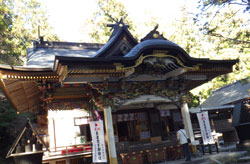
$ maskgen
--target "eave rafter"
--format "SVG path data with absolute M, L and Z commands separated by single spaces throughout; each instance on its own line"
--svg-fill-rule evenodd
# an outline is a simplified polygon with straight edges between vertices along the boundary
M 124 77 L 125 73 L 121 72 L 116 72 L 112 73 L 103 73 L 87 74 L 81 74 L 83 73 L 79 74 L 81 73 L 77 74 L 78 73 L 74 74 L 70 74 L 66 77 L 72 77 L 76 78 L 83 77 L 101 77 L 105 79 L 107 78 L 116 77 Z
M 35 81 L 31 81 L 14 79 L 0 79 L 1 87 L 3 90 L 5 94 L 12 104 L 19 112 L 27 111 L 31 111 L 33 112 L 38 110 L 39 109 L 40 97 L 40 93 L 37 87 L 37 83 Z
M 79 65 L 75 64 L 77 65 L 67 65 L 67 70 L 64 71 L 68 73 L 66 73 L 63 77 L 63 70 L 61 74 L 61 72 L 59 72 L 59 76 L 63 78 L 60 78 L 60 81 L 64 81 L 67 78 L 76 78 L 85 77 L 92 78 L 90 77 L 98 78 L 102 78 L 104 79 L 117 77 L 117 78 L 125 76 L 126 70 L 118 70 L 113 64 L 107 65 Z M 63 69 L 61 68 L 60 68 L 61 70 Z
M 11 75 L 2 75 L 0 78 L 2 79 L 17 80 L 28 80 L 32 81 L 47 80 L 57 80 L 58 78 L 58 76 L 54 75 L 56 76 L 46 75 L 39 75 L 41 76 L 37 75 L 18 75 L 15 74 Z
M 33 81 L 48 80 L 53 81 L 57 81 L 58 79 L 58 78 L 57 74 L 51 71 L 33 71 L 32 68 L 29 70 L 24 71 L 20 70 L 12 70 L 0 69 L 0 79 L 16 80 Z
M 68 68 L 68 74 L 97 74 L 97 75 L 100 74 L 109 74 L 124 73 L 125 71 L 126 70 L 121 70 L 115 69 L 117 68 L 113 65 L 115 64 L 110 64 L 112 65 L 94 65 L 80 66 L 82 65 L 78 66 L 78 65 L 73 66 L 69 65 Z

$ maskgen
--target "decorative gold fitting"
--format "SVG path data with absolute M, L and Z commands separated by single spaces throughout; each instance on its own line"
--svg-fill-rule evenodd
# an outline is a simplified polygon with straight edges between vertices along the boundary
M 124 66 L 120 63 L 114 63 L 115 67 L 116 67 L 116 71 L 120 71 L 124 70 Z

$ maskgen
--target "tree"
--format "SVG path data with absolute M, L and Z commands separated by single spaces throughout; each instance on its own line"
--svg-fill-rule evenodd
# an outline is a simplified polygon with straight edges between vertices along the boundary
M 3 163 L 10 163 L 12 162 L 8 160 L 4 160 L 8 150 L 14 141 L 17 135 L 23 127 L 27 117 L 33 121 L 34 121 L 34 115 L 30 113 L 22 113 L 20 114 L 15 111 L 15 110 L 7 100 L 6 98 L 1 96 L 0 99 L 0 132 L 1 130 L 0 137 L 0 145 L 1 149 L 0 154 L 0 162 Z M 2 92 L 1 89 L 0 92 Z
M 33 0 L 17 0 L 13 1 L 9 0 L 0 0 L 0 64 L 21 65 L 22 63 L 22 57 L 26 54 L 26 50 L 31 44 L 33 40 L 38 39 L 37 30 L 39 25 L 41 27 L 42 35 L 45 35 L 46 38 L 54 40 L 58 38 L 52 33 L 52 28 L 48 25 L 48 21 L 45 12 L 40 5 L 39 1 Z M 22 114 L 17 114 L 16 112 L 5 98 L 1 98 L 0 101 L 0 144 L 1 149 L 0 156 L 0 163 L 10 163 L 10 161 L 2 161 L 1 157 L 5 158 L 6 153 L 13 141 L 16 136 L 16 132 L 17 132 L 27 116 L 31 116 L 31 114 L 24 113 Z
M 193 57 L 200 58 L 200 57 L 220 60 L 227 59 L 239 59 L 240 61 L 235 67 L 233 72 L 229 74 L 220 76 L 205 84 L 197 88 L 192 91 L 193 95 L 194 101 L 192 105 L 197 105 L 200 98 L 202 102 L 215 90 L 226 85 L 241 79 L 247 78 L 250 74 L 250 55 L 249 50 L 250 46 L 249 41 L 249 28 L 243 25 L 247 21 L 247 17 L 238 16 L 233 14 L 236 12 L 234 8 L 230 8 L 224 9 L 211 21 L 209 25 L 210 29 L 215 29 L 210 33 L 216 33 L 223 34 L 223 37 L 215 35 L 208 34 L 204 28 L 202 21 L 207 21 L 206 19 L 200 20 L 200 24 L 196 22 L 197 20 L 193 19 L 193 15 L 189 14 L 187 10 L 183 8 L 183 13 L 179 19 L 172 24 L 172 29 L 174 29 L 173 34 L 166 33 L 169 31 L 163 31 L 169 40 L 173 41 L 179 45 L 185 50 Z
M 236 5 L 241 6 L 244 10 L 245 11 L 249 11 L 250 9 L 250 1 L 248 0 L 200 0 L 202 10 L 205 10 L 211 7 L 212 6 L 216 6 L 227 7 L 229 5 Z
M 38 27 L 40 26 L 41 32 L 42 30 L 42 35 L 45 35 L 46 39 L 50 40 L 57 40 L 57 37 L 53 34 L 52 29 L 49 25 L 45 11 L 37 0 L 17 0 L 13 1 L 9 0 L 0 0 L 1 4 L 0 10 L 1 14 L 0 19 L 0 30 L 1 34 L 0 53 L 1 56 L 0 61 L 1 64 L 5 64 L 18 65 L 22 64 L 22 58 L 26 53 L 26 49 L 32 44 L 32 40 L 38 39 Z
M 198 57 L 196 58 L 203 57 L 207 57 L 206 48 L 205 50 L 203 46 L 206 42 L 206 38 L 203 35 L 199 30 L 199 26 L 195 25 L 191 15 L 188 12 L 186 8 L 183 8 L 181 17 L 177 20 L 171 25 L 174 30 L 170 35 L 166 32 L 167 38 L 175 43 L 176 43 L 182 47 L 187 53 L 193 57 Z
M 220 8 L 219 12 L 211 12 L 217 10 L 214 8 L 210 11 L 206 13 L 204 17 L 196 22 L 199 27 L 201 31 L 207 39 L 207 42 L 210 42 L 210 49 L 209 53 L 214 55 L 208 56 L 213 59 L 234 59 L 238 58 L 240 60 L 232 73 L 218 77 L 206 84 L 197 88 L 198 94 L 200 94 L 203 100 L 210 95 L 212 91 L 226 85 L 236 81 L 242 79 L 249 77 L 250 73 L 250 40 L 249 38 L 250 34 L 249 17 L 247 17 L 247 13 L 239 13 L 239 8 L 235 8 L 231 6 L 226 8 Z
M 249 0 L 200 0 L 200 4 L 199 8 L 201 9 L 201 12 L 197 14 L 194 18 L 197 22 L 201 24 L 201 30 L 203 30 L 204 34 L 216 37 L 219 37 L 226 41 L 230 42 L 234 44 L 242 44 L 243 46 L 247 44 L 249 48 L 250 41 L 245 39 L 250 37 L 249 36 L 249 30 L 245 30 L 245 31 L 241 33 L 237 33 L 237 35 L 234 35 L 228 36 L 223 33 L 220 32 L 222 31 L 217 30 L 220 25 L 216 19 L 223 17 L 222 24 L 225 24 L 224 20 L 228 20 L 227 19 L 235 21 L 240 21 L 242 29 L 243 28 L 250 28 L 249 20 L 250 2 Z M 231 30 L 232 31 L 234 31 L 235 26 L 228 26 L 227 28 Z M 217 25 L 215 25 L 215 22 L 217 22 Z
M 11 14 L 10 8 L 2 1 L 4 0 L 0 0 L 0 40 L 0 64 L 4 64 L 6 63 L 13 64 L 17 64 L 21 61 L 18 60 L 18 51 L 15 47 L 12 41 L 11 31 L 10 27 L 12 26 L 12 21 L 13 20 L 9 19 Z
M 108 39 L 112 32 L 110 28 L 111 27 L 107 27 L 107 24 L 112 24 L 118 22 L 122 17 L 125 24 L 129 25 L 129 29 L 133 32 L 135 28 L 135 27 L 131 20 L 128 16 L 125 6 L 120 2 L 116 0 L 97 0 L 98 8 L 91 19 L 89 20 L 89 24 L 93 25 L 92 30 L 90 33 L 91 38 L 96 42 L 103 43 L 107 42 Z

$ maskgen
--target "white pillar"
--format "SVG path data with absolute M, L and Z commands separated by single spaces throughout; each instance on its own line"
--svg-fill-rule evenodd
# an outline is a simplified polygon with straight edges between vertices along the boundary
M 185 102 L 184 101 L 181 105 L 181 110 L 183 121 L 184 127 L 185 125 L 185 129 L 187 133 L 187 134 L 189 137 L 192 143 L 194 140 L 194 136 L 193 132 L 192 123 L 190 117 L 190 115 L 187 103 Z
M 116 150 L 115 144 L 115 140 L 113 126 L 112 115 L 111 111 L 112 111 L 110 106 L 104 108 L 104 114 L 105 126 L 107 137 L 107 141 L 109 156 L 109 163 L 112 164 L 118 164 Z

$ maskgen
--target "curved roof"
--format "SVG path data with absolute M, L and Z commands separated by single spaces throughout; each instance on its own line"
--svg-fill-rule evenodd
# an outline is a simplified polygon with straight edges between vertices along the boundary
M 114 25 L 114 29 L 111 36 L 109 40 L 105 45 L 93 43 L 81 43 L 59 42 L 47 42 L 42 40 L 35 43 L 35 48 L 28 51 L 26 67 L 39 68 L 50 68 L 56 70 L 57 65 L 57 61 L 62 62 L 72 62 L 84 64 L 97 64 L 108 63 L 121 62 L 128 66 L 134 65 L 135 60 L 141 55 L 147 55 L 142 53 L 149 50 L 163 50 L 180 59 L 185 65 L 190 66 L 199 62 L 214 64 L 227 63 L 234 64 L 238 61 L 234 60 L 210 60 L 205 58 L 201 59 L 190 57 L 186 51 L 176 44 L 170 41 L 165 38 L 157 31 L 157 27 L 153 30 L 139 43 L 137 41 L 128 30 L 128 27 L 121 21 Z
M 137 60 L 141 60 L 140 56 L 147 57 L 148 55 L 152 56 L 152 50 L 159 50 L 168 53 L 166 56 L 170 55 L 174 58 L 178 58 L 185 66 L 190 67 L 198 64 L 202 64 L 202 67 L 207 69 L 208 64 L 210 68 L 215 67 L 219 67 L 220 63 L 224 65 L 226 72 L 231 71 L 232 64 L 236 64 L 237 60 L 210 60 L 206 58 L 201 59 L 189 56 L 187 52 L 179 46 L 163 37 L 156 29 L 152 30 L 139 44 L 135 39 L 128 30 L 127 26 L 121 22 L 114 25 L 115 27 L 111 36 L 109 40 L 105 45 L 93 43 L 83 43 L 61 42 L 51 42 L 40 40 L 40 42 L 35 42 L 35 47 L 28 51 L 26 69 L 24 66 L 21 70 L 30 69 L 31 72 L 35 68 L 52 70 L 56 71 L 59 63 L 69 65 L 73 65 L 77 64 L 82 66 L 89 65 L 96 66 L 105 64 L 108 65 L 112 64 L 112 69 L 118 63 L 123 64 L 124 67 L 129 67 L 133 66 L 137 63 L 138 64 Z M 15 68 L 10 66 L 9 70 L 17 70 L 20 68 Z M 3 69 L 7 68 L 0 68 Z
M 177 57 L 182 60 L 182 62 L 186 64 L 187 66 L 191 66 L 197 64 L 212 64 L 216 65 L 221 64 L 225 64 L 230 66 L 238 62 L 238 60 L 211 60 L 207 58 L 194 58 L 188 55 L 186 51 L 176 44 L 168 40 L 162 39 L 149 39 L 141 42 L 134 46 L 128 53 L 123 56 L 103 56 L 105 57 L 98 56 L 98 54 L 92 57 L 80 57 L 74 56 L 76 57 L 66 56 L 56 56 L 56 60 L 67 63 L 68 62 L 72 62 L 79 63 L 83 64 L 84 62 L 88 64 L 112 63 L 116 63 L 119 62 L 125 64 L 126 66 L 130 66 L 135 64 L 136 60 L 142 55 L 142 53 L 146 51 L 151 49 L 160 50 L 171 51 L 171 55 Z M 143 54 L 143 55 L 147 56 L 149 54 Z M 103 50 L 101 48 L 99 51 Z M 107 48 L 106 46 L 103 47 Z
M 144 50 L 150 48 L 163 48 L 161 47 L 168 48 L 173 48 L 179 51 L 181 51 L 186 54 L 187 54 L 183 49 L 176 44 L 168 40 L 160 39 L 148 39 L 150 40 L 146 40 L 141 42 L 131 49 L 124 57 L 133 57 L 139 54 Z

